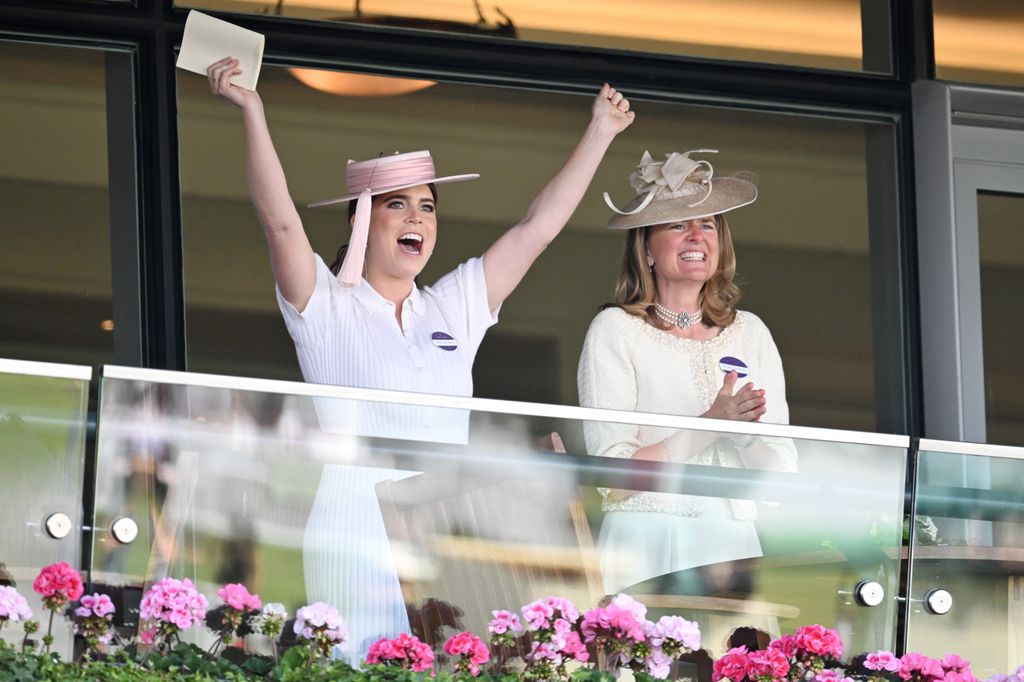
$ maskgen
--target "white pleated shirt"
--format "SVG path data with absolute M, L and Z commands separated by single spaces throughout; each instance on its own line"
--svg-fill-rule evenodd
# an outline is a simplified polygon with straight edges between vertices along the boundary
M 462 396 L 473 395 L 472 366 L 477 351 L 487 329 L 497 322 L 497 312 L 489 309 L 482 257 L 468 260 L 427 288 L 415 287 L 403 304 L 401 328 L 397 320 L 393 303 L 380 295 L 362 278 L 356 287 L 342 287 L 321 258 L 316 256 L 316 288 L 301 314 L 277 292 L 277 297 L 287 328 L 294 342 L 303 377 L 309 383 Z M 318 399 L 317 410 L 324 430 L 371 436 L 464 443 L 467 416 L 464 411 Z

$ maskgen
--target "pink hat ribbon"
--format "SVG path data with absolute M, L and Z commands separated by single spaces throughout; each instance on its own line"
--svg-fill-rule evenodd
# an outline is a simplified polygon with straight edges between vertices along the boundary
M 338 280 L 343 286 L 352 287 L 359 283 L 363 273 L 373 195 L 392 188 L 398 189 L 433 182 L 436 178 L 435 167 L 429 152 L 423 151 L 377 158 L 359 162 L 349 160 L 346 169 L 346 182 L 350 193 L 359 193 L 352 226 L 352 235 L 346 255 L 338 275 Z

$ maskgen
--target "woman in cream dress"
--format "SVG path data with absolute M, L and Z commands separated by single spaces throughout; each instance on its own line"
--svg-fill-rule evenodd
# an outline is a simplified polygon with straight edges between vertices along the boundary
M 659 163 L 646 154 L 629 180 L 638 194 L 623 211 L 616 209 L 608 227 L 627 230 L 625 251 L 616 287 L 615 303 L 598 314 L 588 330 L 578 370 L 580 404 L 589 407 L 786 424 L 789 418 L 781 359 L 768 329 L 755 314 L 735 309 L 740 293 L 734 281 L 736 260 L 725 212 L 753 203 L 758 195 L 755 181 L 748 175 L 716 177 L 709 161 L 689 158 L 697 151 L 669 155 Z M 695 594 L 715 591 L 713 571 L 689 571 L 762 555 L 754 523 L 757 511 L 752 501 L 661 493 L 602 490 L 604 516 L 598 541 L 605 592 L 613 593 L 674 574 L 685 576 L 684 584 L 664 588 Z M 585 436 L 591 455 L 722 466 L 794 470 L 796 452 L 789 440 L 751 437 L 722 438 L 714 432 L 687 431 L 603 422 L 587 422 Z

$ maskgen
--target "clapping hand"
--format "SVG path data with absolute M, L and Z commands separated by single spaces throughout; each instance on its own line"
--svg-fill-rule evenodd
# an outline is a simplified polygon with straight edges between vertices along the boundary
M 761 389 L 755 389 L 754 384 L 749 382 L 742 386 L 738 391 L 734 392 L 738 376 L 735 370 L 726 374 L 723 384 L 709 410 L 702 417 L 743 421 L 759 421 L 766 411 L 766 404 L 765 391 Z
M 244 109 L 252 103 L 258 101 L 258 95 L 253 91 L 231 84 L 230 80 L 233 76 L 241 74 L 242 70 L 239 66 L 241 60 L 231 57 L 227 57 L 211 65 L 207 70 L 208 79 L 212 93 L 222 97 L 240 108 Z
M 630 110 L 630 102 L 619 92 L 605 82 L 595 100 L 592 109 L 593 121 L 609 130 L 616 135 L 626 129 L 634 121 L 635 113 Z

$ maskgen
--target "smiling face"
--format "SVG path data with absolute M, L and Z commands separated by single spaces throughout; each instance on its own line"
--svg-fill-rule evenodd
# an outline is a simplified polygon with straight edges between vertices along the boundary
M 436 240 L 436 202 L 430 187 L 425 184 L 373 197 L 370 226 L 366 254 L 366 276 L 368 280 L 381 277 L 389 279 L 413 279 L 423 270 L 433 251 Z
M 655 277 L 661 289 L 662 284 L 690 282 L 702 284 L 710 280 L 718 268 L 720 247 L 718 226 L 714 216 L 664 224 L 650 228 L 647 241 L 648 262 L 653 261 Z

